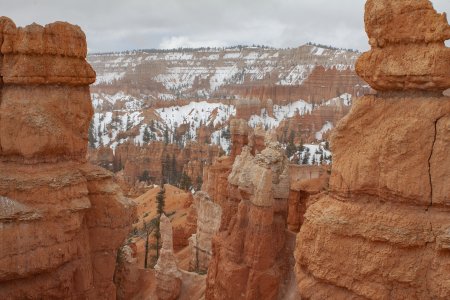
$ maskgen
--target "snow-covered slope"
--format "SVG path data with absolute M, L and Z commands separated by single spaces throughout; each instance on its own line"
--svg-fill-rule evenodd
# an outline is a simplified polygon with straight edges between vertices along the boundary
M 95 112 L 90 130 L 91 145 L 95 147 L 104 146 L 115 148 L 118 144 L 128 141 L 141 145 L 154 140 L 173 142 L 184 146 L 188 141 L 196 141 L 198 137 L 198 130 L 202 127 L 210 128 L 210 143 L 220 145 L 224 151 L 229 151 L 229 122 L 231 118 L 236 116 L 236 106 L 231 104 L 211 103 L 206 101 L 192 102 L 186 105 L 178 105 L 155 109 L 144 107 L 145 103 L 129 95 L 121 93 L 112 96 L 95 94 L 93 97 L 94 107 L 111 105 L 111 111 Z M 264 108 L 259 115 L 252 115 L 248 122 L 249 126 L 254 127 L 262 125 L 268 129 L 275 129 L 279 126 L 281 121 L 297 116 L 304 116 L 312 113 L 322 107 L 333 105 L 347 105 L 351 103 L 351 95 L 345 94 L 339 97 L 325 101 L 322 105 L 314 106 L 303 100 L 299 100 L 283 106 L 274 104 L 272 117 Z M 316 140 L 321 141 L 324 134 L 333 128 L 335 124 L 327 122 L 315 134 Z M 123 101 L 119 105 L 117 101 Z M 122 108 L 116 109 L 118 105 Z
M 298 48 L 290 49 L 278 49 L 258 47 L 241 47 L 214 49 L 154 50 L 145 50 L 116 53 L 90 54 L 87 59 L 97 72 L 96 86 L 125 86 L 145 90 L 145 94 L 161 100 L 173 100 L 179 98 L 209 98 L 221 93 L 221 88 L 227 85 L 246 84 L 257 81 L 275 85 L 285 86 L 300 85 L 305 81 L 318 64 L 328 69 L 334 68 L 339 70 L 354 69 L 354 64 L 359 54 L 355 52 L 311 45 L 305 45 Z

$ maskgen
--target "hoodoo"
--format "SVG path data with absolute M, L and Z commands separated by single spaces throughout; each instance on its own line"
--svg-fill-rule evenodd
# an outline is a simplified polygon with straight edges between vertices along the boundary
M 236 157 L 230 174 L 228 178 L 228 200 L 221 203 L 223 209 L 229 212 L 230 221 L 222 217 L 223 231 L 219 232 L 213 239 L 213 254 L 209 267 L 207 280 L 206 299 L 277 299 L 282 293 L 281 284 L 287 276 L 287 259 L 285 255 L 287 202 L 289 191 L 289 168 L 288 160 L 279 144 L 271 140 L 271 135 L 267 135 L 266 148 L 253 156 L 251 147 L 244 146 Z
M 358 99 L 347 116 L 338 125 L 332 139 L 334 156 L 329 192 L 308 208 L 296 244 L 296 274 L 301 297 L 308 299 L 450 299 L 450 159 L 448 152 L 450 148 L 450 98 L 442 96 L 442 91 L 450 87 L 450 51 L 443 42 L 450 37 L 450 31 L 445 14 L 437 14 L 428 0 L 403 0 L 399 1 L 367 0 L 365 22 L 372 49 L 361 56 L 357 64 L 357 72 L 379 93 Z
M 43 26 L 33 24 L 19 29 L 9 18 L 1 17 L 0 22 L 0 226 L 0 299 L 115 299 L 116 293 L 113 278 L 117 252 L 128 232 L 134 217 L 134 208 L 113 182 L 109 172 L 86 163 L 87 135 L 89 125 L 93 112 L 88 85 L 95 81 L 95 73 L 85 59 L 87 51 L 85 35 L 78 26 L 58 22 Z

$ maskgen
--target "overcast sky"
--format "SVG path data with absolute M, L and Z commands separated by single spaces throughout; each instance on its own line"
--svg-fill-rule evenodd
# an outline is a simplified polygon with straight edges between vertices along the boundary
M 136 49 L 216 46 L 224 46 L 262 44 L 275 47 L 296 47 L 309 41 L 339 47 L 366 50 L 368 46 L 363 24 L 363 14 L 364 0 L 120 0 L 0 0 L 0 14 L 10 17 L 21 27 L 32 23 L 46 24 L 53 21 L 62 20 L 81 26 L 87 36 L 90 52 L 116 51 Z M 433 0 L 434 7 L 440 12 L 450 12 L 450 0 Z

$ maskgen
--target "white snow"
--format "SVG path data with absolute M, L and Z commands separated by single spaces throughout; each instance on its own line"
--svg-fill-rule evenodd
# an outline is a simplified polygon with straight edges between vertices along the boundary
M 323 143 L 315 144 L 304 144 L 303 147 L 304 147 L 302 152 L 301 153 L 297 152 L 296 155 L 300 157 L 298 163 L 301 164 L 305 161 L 304 160 L 305 156 L 309 156 L 307 158 L 306 165 L 320 164 L 321 155 L 323 163 L 330 164 L 331 162 L 331 158 L 332 154 L 331 151 L 325 149 L 325 142 L 321 142 Z
M 189 128 L 188 132 L 191 139 L 195 140 L 197 136 L 197 129 L 202 125 L 208 126 L 211 125 L 214 127 L 224 124 L 228 121 L 230 117 L 236 115 L 236 108 L 232 105 L 226 105 L 219 103 L 209 103 L 205 101 L 200 102 L 192 102 L 184 106 L 174 106 L 155 110 L 166 123 L 171 132 L 174 132 L 177 127 L 183 124 L 188 124 Z
M 237 53 L 227 53 L 222 57 L 225 59 L 237 59 L 241 57 L 241 53 L 239 52 L 235 52 Z
M 286 75 L 280 74 L 280 79 L 277 84 L 280 85 L 301 85 L 305 79 L 307 79 L 310 74 L 315 67 L 314 65 L 298 65 L 291 69 L 290 72 Z
M 211 91 L 213 91 L 217 90 L 220 86 L 224 85 L 226 81 L 231 79 L 235 74 L 239 72 L 238 66 L 234 65 L 230 67 L 217 67 L 214 74 L 210 79 L 210 87 Z
M 103 83 L 107 83 L 107 84 L 111 83 L 115 80 L 118 80 L 124 77 L 125 73 L 126 72 L 108 72 L 110 73 L 105 73 L 98 75 L 97 76 L 94 85 L 102 84 Z
M 333 129 L 334 126 L 333 125 L 331 122 L 326 122 L 323 126 L 321 130 L 315 133 L 315 139 L 321 141 L 323 138 L 323 134 L 324 134 L 329 131 Z
M 294 117 L 296 115 L 304 115 L 312 111 L 312 105 L 302 100 L 299 100 L 284 106 L 274 105 L 273 108 L 273 117 L 270 116 L 266 109 L 262 109 L 260 115 L 252 115 L 248 123 L 250 127 L 255 127 L 260 124 L 268 128 L 274 128 L 278 127 L 281 121 L 285 119 Z

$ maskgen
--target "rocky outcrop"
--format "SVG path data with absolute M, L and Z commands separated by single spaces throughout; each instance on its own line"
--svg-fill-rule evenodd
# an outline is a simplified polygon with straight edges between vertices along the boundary
M 206 193 L 202 192 L 197 192 L 194 197 L 195 197 L 197 216 L 197 232 L 191 236 L 189 240 L 189 244 L 191 255 L 190 270 L 202 273 L 207 273 L 208 267 L 212 254 L 212 238 L 219 230 L 221 223 L 221 207 L 212 201 Z
M 134 208 L 113 182 L 111 173 L 86 163 L 87 139 L 88 126 L 93 112 L 90 99 L 89 84 L 95 82 L 95 73 L 85 60 L 87 48 L 84 34 L 79 27 L 60 22 L 42 26 L 35 24 L 19 29 L 10 19 L 2 17 L 0 21 L 0 39 L 1 45 L 0 68 L 0 222 L 2 242 L 0 246 L 0 299 L 64 298 L 105 299 L 115 298 L 116 289 L 113 283 L 113 276 L 117 251 L 127 234 L 134 216 Z
M 297 240 L 296 253 L 296 270 L 299 289 L 302 298 L 315 299 L 448 299 L 450 295 L 448 276 L 450 268 L 449 236 L 450 220 L 449 209 L 450 159 L 443 149 L 449 149 L 450 98 L 441 95 L 441 91 L 449 87 L 448 61 L 450 56 L 443 42 L 448 36 L 448 26 L 444 16 L 436 14 L 428 0 L 407 1 L 368 0 L 366 4 L 366 29 L 373 49 L 362 56 L 357 65 L 357 72 L 379 91 L 377 95 L 366 96 L 356 101 L 350 113 L 339 123 L 332 140 L 333 164 L 328 195 L 324 195 L 308 208 Z
M 338 68 L 327 68 L 318 64 L 311 72 L 306 79 L 298 85 L 289 86 L 279 85 L 271 83 L 259 84 L 249 84 L 224 86 L 224 88 L 230 94 L 236 94 L 245 99 L 258 99 L 261 101 L 260 108 L 265 107 L 266 101 L 270 100 L 273 104 L 282 105 L 302 99 L 309 102 L 318 104 L 325 99 L 331 99 L 345 93 L 351 94 L 354 96 L 359 96 L 370 91 L 370 89 L 364 81 L 358 77 L 354 70 L 349 67 L 344 69 Z M 252 105 L 248 104 L 249 108 L 253 109 L 257 107 L 256 102 Z M 241 112 L 245 116 L 246 109 L 242 109 Z
M 223 156 L 223 157 L 217 158 L 212 165 L 205 168 L 203 176 L 204 180 L 202 187 L 202 191 L 206 192 L 213 201 L 221 206 L 222 210 L 221 219 L 221 230 L 227 228 L 229 222 L 235 213 L 238 205 L 228 197 L 228 177 L 231 171 L 234 161 L 230 156 Z
M 213 239 L 213 256 L 209 267 L 207 281 L 206 299 L 276 299 L 282 293 L 281 284 L 287 275 L 286 269 L 287 259 L 284 253 L 286 238 L 286 225 L 287 201 L 289 190 L 289 174 L 288 161 L 282 149 L 275 143 L 267 141 L 267 147 L 260 154 L 252 155 L 250 147 L 245 146 L 242 150 L 241 154 L 237 156 L 228 179 L 229 185 L 229 197 L 238 199 L 236 213 L 232 215 L 228 226 Z
M 175 257 L 173 251 L 173 239 L 172 226 L 168 217 L 167 218 L 163 213 L 160 218 L 160 230 L 162 246 L 158 260 L 155 266 L 156 286 L 156 292 L 158 299 L 165 300 L 172 300 L 177 299 L 180 294 L 181 288 L 181 279 L 182 275 L 177 266 Z
M 324 191 L 327 187 L 329 177 L 326 168 L 321 166 L 290 165 L 290 188 L 288 202 L 288 213 L 287 222 L 289 230 L 298 233 L 304 221 L 304 215 L 308 206 L 315 200 L 314 196 Z
M 356 67 L 357 73 L 374 88 L 379 91 L 404 91 L 408 90 L 433 91 L 445 91 L 450 85 L 450 50 L 443 43 L 450 38 L 450 27 L 445 14 L 438 14 L 434 9 L 430 1 L 379 1 L 367 1 L 365 19 L 366 29 L 372 49 L 368 52 L 364 53 L 358 61 Z

